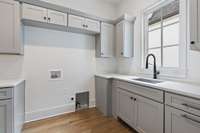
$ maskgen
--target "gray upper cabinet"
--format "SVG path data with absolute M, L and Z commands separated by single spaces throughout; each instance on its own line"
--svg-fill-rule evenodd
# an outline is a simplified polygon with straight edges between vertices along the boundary
M 100 22 L 95 20 L 87 19 L 86 18 L 74 15 L 69 15 L 68 18 L 69 19 L 68 22 L 68 27 L 71 28 L 77 29 L 81 31 L 81 30 L 85 30 L 91 33 L 100 33 Z
M 68 23 L 68 27 L 73 28 L 83 29 L 85 27 L 84 20 L 86 20 L 82 17 L 77 16 L 73 15 L 69 15 L 68 17 L 69 21 Z
M 193 115 L 190 114 L 180 110 L 166 106 L 165 117 L 165 122 L 166 124 L 165 129 L 165 133 L 199 133 L 200 131 L 200 117 Z
M 135 101 L 134 97 L 135 97 L 133 94 L 118 88 L 117 91 L 117 116 L 127 123 L 128 124 L 133 127 L 135 127 L 136 123 L 136 110 Z
M 163 114 L 164 105 L 160 103 L 156 102 L 153 101 L 136 95 L 135 97 L 136 99 L 136 111 L 137 109 L 136 117 L 137 115 L 136 129 L 137 129 L 139 133 L 163 133 L 163 120 L 164 112 Z
M 0 53 L 3 54 L 23 54 L 23 45 L 21 42 L 21 31 L 20 14 L 20 10 L 19 6 L 20 6 L 18 2 L 11 0 L 0 0 L 0 15 L 2 19 L 1 18 L 0 25 Z
M 85 29 L 89 31 L 95 32 L 96 33 L 100 33 L 100 22 L 95 20 L 89 19 L 85 19 Z
M 22 7 L 22 19 L 37 21 L 42 22 L 47 22 L 47 9 L 45 8 L 40 7 L 31 5 L 29 4 L 24 4 L 23 2 Z
M 59 25 L 63 26 L 67 26 L 67 14 L 65 13 L 60 12 L 52 10 L 48 10 L 48 18 L 47 19 L 48 23 Z
M 12 119 L 13 115 L 12 117 L 12 100 L 4 100 L 0 101 L 0 133 L 12 133 L 12 125 L 13 127 Z
M 190 22 L 190 40 L 191 48 L 194 50 L 200 50 L 200 1 L 198 0 L 189 0 L 188 3 L 189 1 L 190 16 L 189 14 L 190 20 L 189 18 Z
M 116 51 L 117 57 L 122 57 L 129 58 L 133 57 L 133 24 L 135 23 L 125 20 L 124 20 L 120 22 L 116 25 Z
M 33 21 L 38 22 L 48 23 L 57 25 L 66 26 L 67 26 L 67 14 L 65 13 L 60 12 L 44 8 L 36 6 L 35 6 L 28 4 L 22 4 L 22 19 L 25 20 Z
M 100 34 L 96 36 L 96 57 L 98 57 L 109 58 L 114 57 L 114 32 L 115 34 L 114 25 L 112 24 L 110 24 L 102 22 L 101 25 L 101 32 Z

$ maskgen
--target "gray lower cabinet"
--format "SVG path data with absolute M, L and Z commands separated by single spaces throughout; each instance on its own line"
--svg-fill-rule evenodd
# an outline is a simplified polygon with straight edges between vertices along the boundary
M 128 124 L 133 127 L 135 127 L 136 123 L 136 110 L 135 105 L 134 96 L 133 94 L 128 92 L 121 89 L 117 89 L 117 116 Z
M 96 105 L 97 109 L 101 111 L 105 116 L 111 116 L 112 112 L 112 109 L 111 102 L 112 101 L 111 94 L 112 89 L 111 91 L 112 82 L 109 79 L 98 77 L 96 75 L 95 80 L 95 85 L 96 101 Z
M 140 133 L 163 133 L 163 118 L 164 114 L 163 113 L 164 105 L 160 103 L 156 102 L 153 101 L 146 98 L 144 98 L 140 96 L 135 95 L 136 101 L 136 118 L 137 116 L 136 125 L 136 130 Z
M 25 83 L 23 80 L 22 82 L 15 86 L 16 87 L 8 88 L 10 86 L 5 86 L 5 88 L 0 88 L 0 133 L 21 133 L 25 118 Z
M 199 133 L 200 131 L 200 117 L 185 112 L 168 106 L 166 106 L 165 119 L 166 126 L 165 129 L 165 133 Z
M 12 100 L 1 100 L 0 103 L 0 133 L 12 133 Z
M 127 91 L 126 90 L 121 88 L 117 88 L 117 116 L 140 133 L 163 133 L 163 124 L 164 118 L 163 120 L 164 114 L 164 105 L 160 103 L 147 98 L 145 98 L 134 93 Z

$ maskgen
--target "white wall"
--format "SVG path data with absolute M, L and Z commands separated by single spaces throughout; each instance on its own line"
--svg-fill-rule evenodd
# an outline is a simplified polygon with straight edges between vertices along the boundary
M 26 120 L 29 121 L 46 117 L 66 112 L 74 111 L 74 107 L 75 103 L 69 99 L 77 92 L 90 90 L 90 105 L 93 106 L 95 101 L 94 76 L 95 73 L 110 72 L 115 72 L 116 65 L 115 59 L 95 59 L 95 37 L 88 35 L 71 33 L 44 29 L 31 27 L 24 27 L 24 39 L 25 49 L 24 56 L 8 55 L 0 55 L 0 80 L 13 79 L 24 77 L 26 80 Z M 47 0 L 50 2 L 57 4 L 64 5 L 68 7 L 75 8 L 78 10 L 85 11 L 101 17 L 110 18 L 114 17 L 114 7 L 110 4 L 103 3 L 99 0 L 78 0 Z M 49 75 L 48 71 L 52 69 L 63 69 L 63 79 L 58 81 L 49 80 Z
M 158 1 L 160 0 L 123 0 L 119 5 L 117 10 L 118 12 L 118 14 L 128 13 L 129 14 L 137 17 L 135 25 L 134 38 L 134 58 L 132 59 L 119 59 L 118 62 L 118 72 L 124 74 L 137 74 L 138 71 L 140 67 L 141 61 L 141 46 L 142 42 L 141 32 L 142 23 L 141 19 L 142 13 L 144 9 Z M 188 75 L 186 80 L 199 83 L 200 79 L 200 61 L 199 63 L 200 56 L 200 52 L 197 52 L 189 50 L 188 55 Z

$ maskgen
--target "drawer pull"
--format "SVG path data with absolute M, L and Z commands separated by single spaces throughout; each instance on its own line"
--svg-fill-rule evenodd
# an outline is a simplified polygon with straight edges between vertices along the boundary
M 200 108 L 199 107 L 195 107 L 191 105 L 189 105 L 185 103 L 181 104 L 186 107 L 187 107 L 198 110 L 200 111 Z
M 186 115 L 182 115 L 182 117 L 189 120 L 200 124 L 200 121 L 192 118 L 188 116 L 185 114 Z

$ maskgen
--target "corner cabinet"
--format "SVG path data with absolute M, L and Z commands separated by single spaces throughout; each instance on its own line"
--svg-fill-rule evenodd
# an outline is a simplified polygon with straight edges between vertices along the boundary
M 198 0 L 191 0 L 187 1 L 189 2 L 189 15 L 190 19 L 189 17 L 190 27 L 190 43 L 191 49 L 196 50 L 200 50 L 200 1 Z
M 116 27 L 116 51 L 117 57 L 122 57 L 129 58 L 133 57 L 133 38 L 134 38 L 133 34 L 134 30 L 133 31 L 134 26 L 132 25 L 134 25 L 134 21 L 131 21 L 123 20 L 117 24 Z
M 19 2 L 17 2 L 13 0 L 0 0 L 0 17 L 2 18 L 0 22 L 0 54 L 23 54 L 23 45 L 21 41 L 22 40 L 21 38 L 22 36 L 21 31 L 20 12 L 20 7 Z
M 114 34 L 115 30 L 113 29 L 115 29 L 113 24 L 110 24 L 102 22 L 101 25 L 101 33 L 97 35 L 96 36 L 96 57 L 98 57 L 109 58 L 114 57 Z

